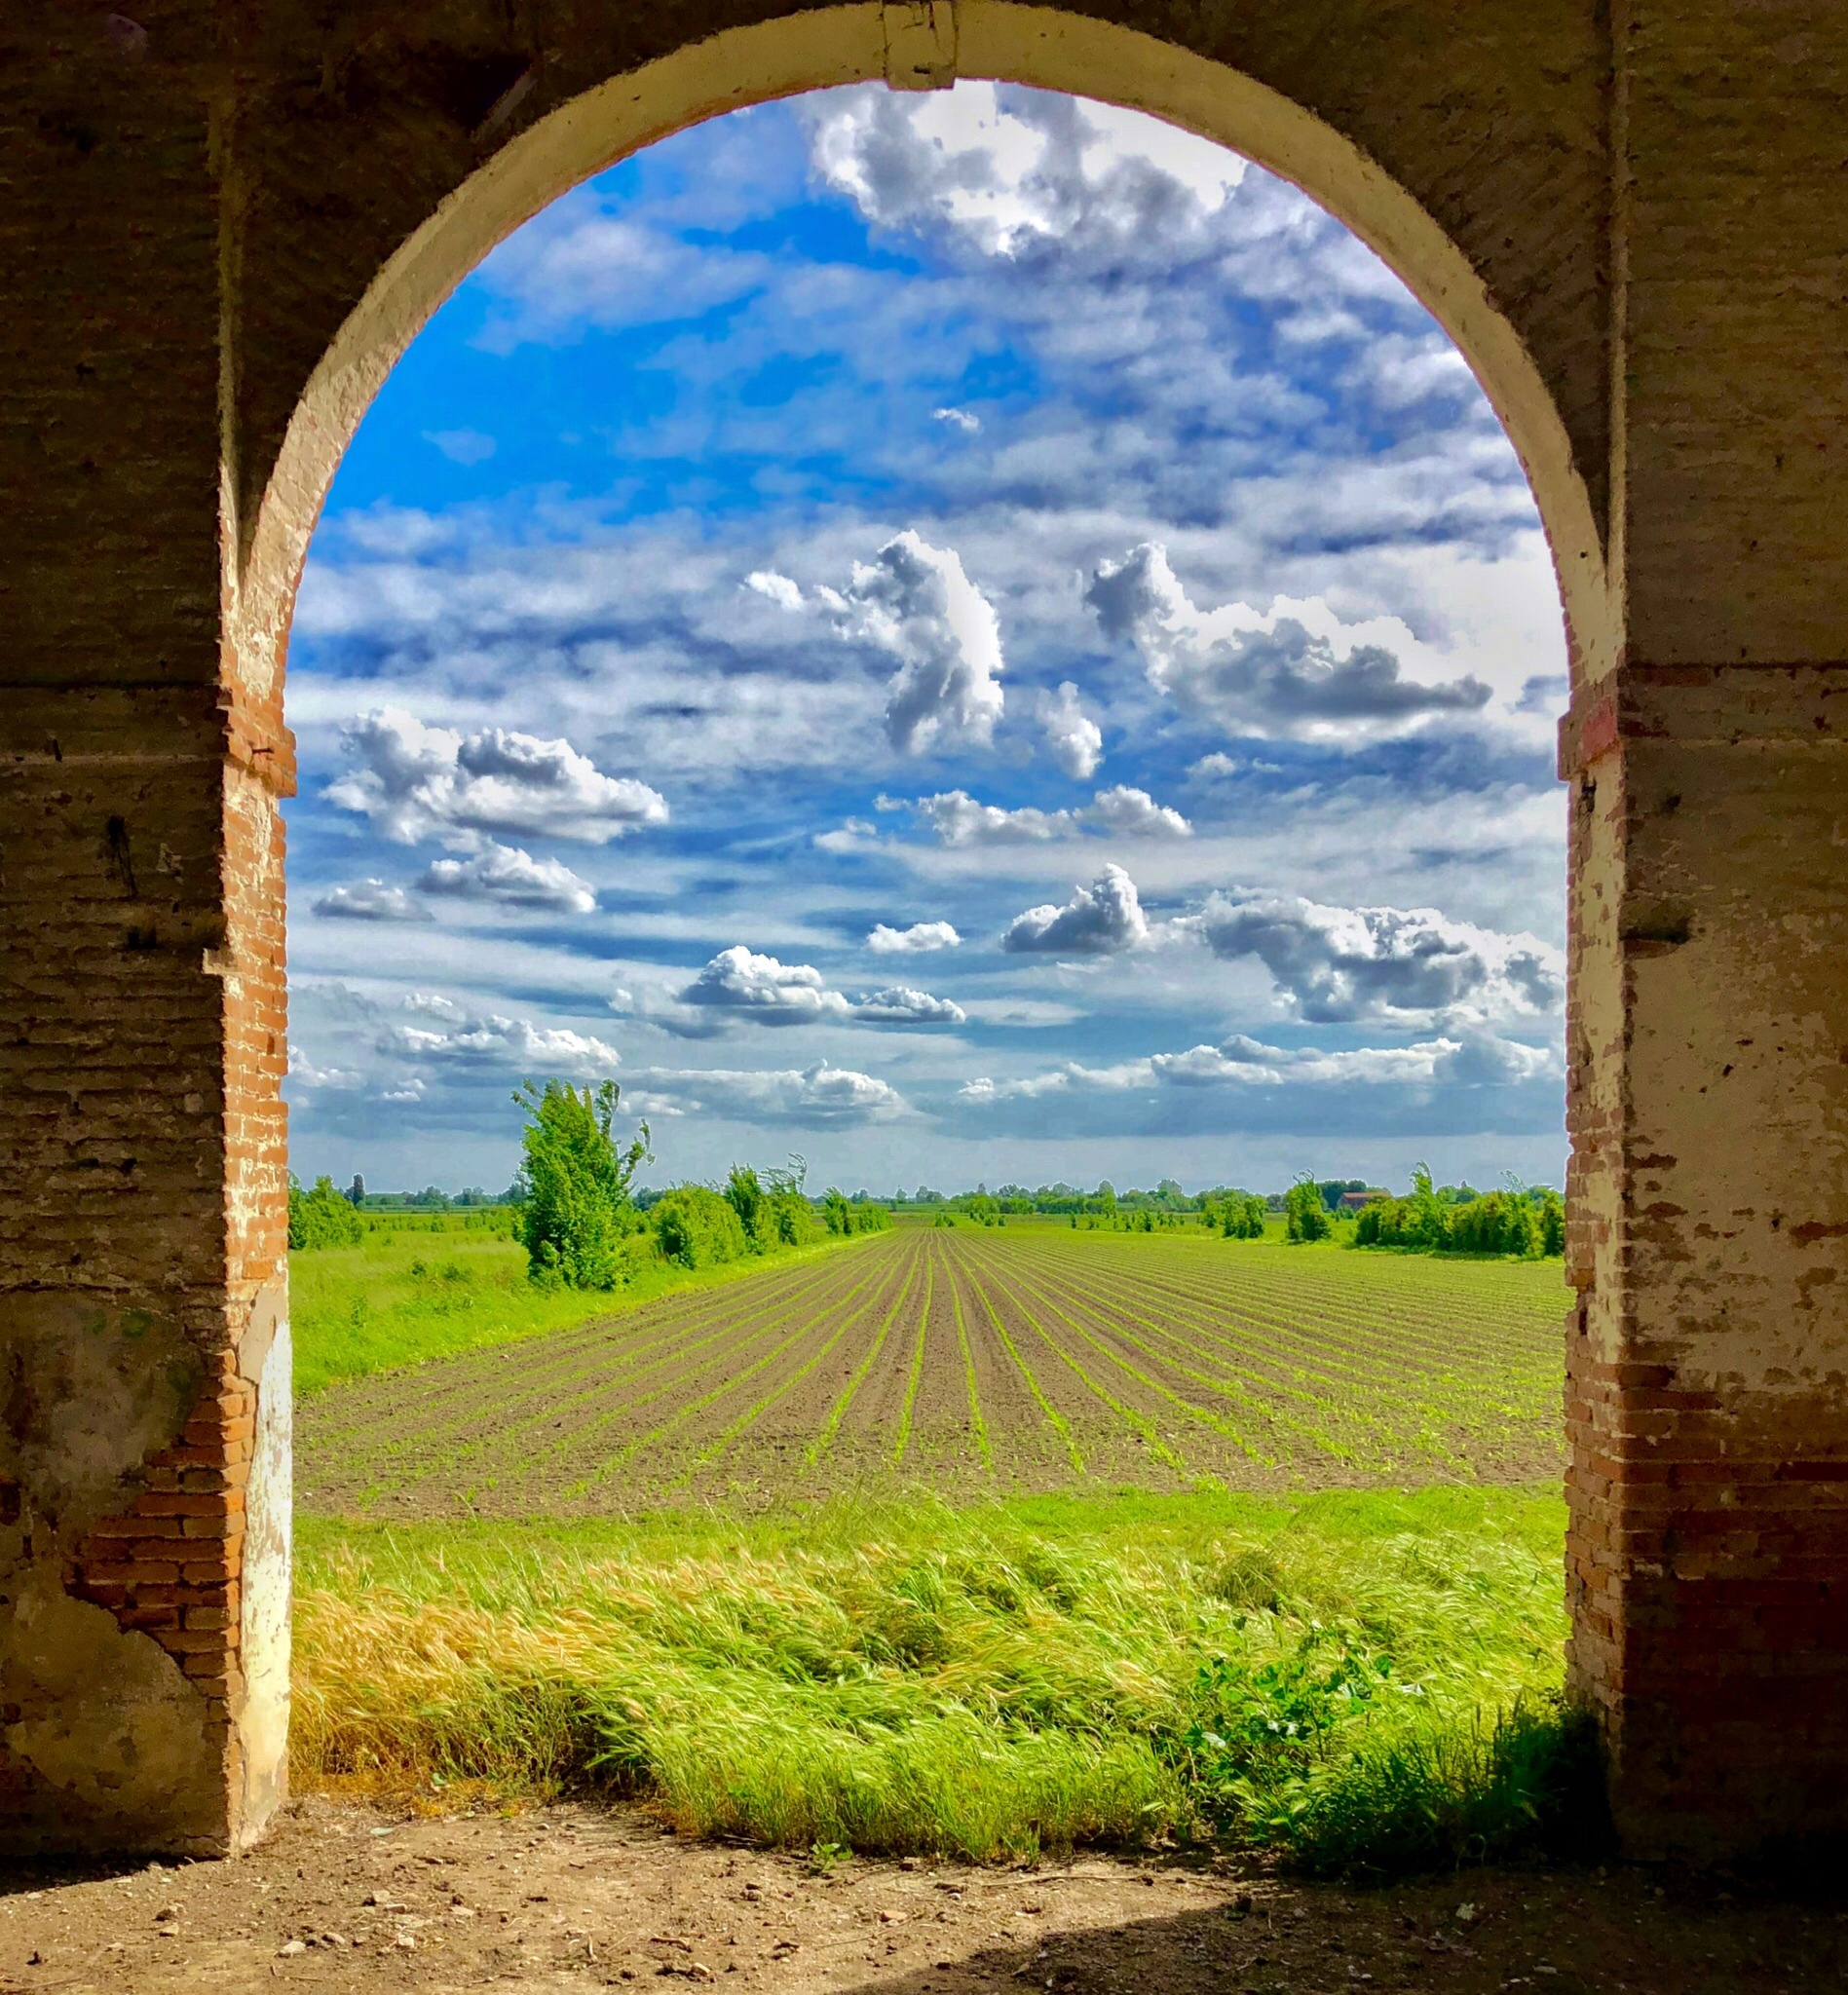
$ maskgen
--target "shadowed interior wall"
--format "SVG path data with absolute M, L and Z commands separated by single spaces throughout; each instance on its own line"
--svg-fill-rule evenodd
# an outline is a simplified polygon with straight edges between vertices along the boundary
M 1470 358 L 1527 465 L 1558 561 L 1576 683 L 1561 762 L 1573 786 L 1568 1031 L 1572 1683 L 1602 1715 L 1620 1822 L 1638 1849 L 1704 1853 L 1848 1826 L 1848 1410 L 1844 1396 L 1848 1035 L 1841 907 L 1848 584 L 1843 505 L 1848 27 L 1824 0 L 1532 6 L 1531 0 L 1277 0 L 1267 8 L 860 4 L 782 14 L 732 0 L 649 9 L 598 0 L 144 3 L 132 18 L 24 0 L 1 19 L 0 604 L 0 1845 L 216 1850 L 255 1835 L 282 1792 L 286 1720 L 288 1394 L 282 800 L 293 782 L 281 682 L 294 586 L 327 479 L 380 380 L 428 315 L 496 240 L 561 191 L 655 136 L 764 96 L 882 76 L 907 88 L 989 75 L 1136 104 L 1232 144 L 1305 187 L 1391 260 Z

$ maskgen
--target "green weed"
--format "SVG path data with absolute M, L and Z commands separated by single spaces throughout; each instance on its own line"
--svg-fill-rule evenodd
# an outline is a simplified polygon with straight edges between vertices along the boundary
M 921 1501 L 878 1510 L 838 1504 L 746 1520 L 711 1512 L 574 1525 L 346 1527 L 306 1521 L 298 1579 L 295 1750 L 302 1780 L 424 1785 L 436 1778 L 546 1789 L 595 1788 L 641 1797 L 683 1831 L 738 1836 L 803 1851 L 937 1852 L 985 1862 L 1072 1846 L 1225 1837 L 1272 1844 L 1308 1867 L 1363 1873 L 1459 1862 L 1567 1832 L 1587 1819 L 1584 1740 L 1561 1711 L 1563 1508 L 1555 1491 L 1453 1489 L 1267 1499 L 1223 1493 L 1062 1497 L 961 1509 Z

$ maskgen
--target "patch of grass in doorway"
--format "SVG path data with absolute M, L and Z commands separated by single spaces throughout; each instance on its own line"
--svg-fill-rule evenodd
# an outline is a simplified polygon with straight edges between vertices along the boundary
M 976 1507 L 834 1505 L 745 1520 L 713 1512 L 574 1524 L 351 1526 L 309 1521 L 298 1562 L 295 1753 L 300 1782 L 407 1793 L 457 1781 L 540 1792 L 595 1788 L 643 1799 L 680 1830 L 785 1845 L 1006 1859 L 1085 1843 L 1144 1846 L 1205 1838 L 1265 1843 L 1311 1868 L 1380 1872 L 1506 1852 L 1579 1804 L 1580 1743 L 1561 1712 L 1563 1507 L 1556 1489 L 1443 1487 L 1410 1493 L 1334 1492 L 1289 1500 L 1206 1492 L 1047 1497 Z

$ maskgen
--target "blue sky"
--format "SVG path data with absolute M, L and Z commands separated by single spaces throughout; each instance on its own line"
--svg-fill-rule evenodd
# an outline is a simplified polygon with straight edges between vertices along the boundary
M 861 88 L 736 113 L 665 141 L 575 191 L 501 246 L 441 310 L 393 373 L 346 457 L 312 549 L 292 636 L 288 696 L 304 774 L 290 816 L 291 1128 L 296 1168 L 387 1184 L 505 1185 L 518 1154 L 510 1089 L 524 1075 L 615 1076 L 654 1129 L 657 1182 L 803 1150 L 819 1178 L 860 1186 L 1046 1180 L 1280 1185 L 1301 1170 L 1400 1181 L 1424 1156 L 1444 1175 L 1562 1174 L 1563 809 L 1550 749 L 1565 673 L 1556 589 L 1529 490 L 1492 413 L 1446 336 L 1377 259 L 1300 194 L 1221 149 L 1142 117 L 1055 95 L 968 84 L 923 97 Z

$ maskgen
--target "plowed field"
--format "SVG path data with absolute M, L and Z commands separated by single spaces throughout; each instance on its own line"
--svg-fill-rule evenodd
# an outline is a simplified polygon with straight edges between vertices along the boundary
M 1560 1471 L 1563 1291 L 1558 1263 L 1449 1262 L 1175 1235 L 1134 1235 L 1027 1227 L 897 1230 L 810 1263 L 657 1303 L 614 1319 L 327 1390 L 303 1403 L 297 1455 L 300 1501 L 314 1512 L 411 1516 L 593 1515 L 693 1501 L 767 1504 L 804 1495 L 925 1484 L 948 1494 L 1017 1493 L 1096 1484 L 1174 1489 L 1211 1481 L 1255 1489 L 1441 1480 L 1524 1480 Z

